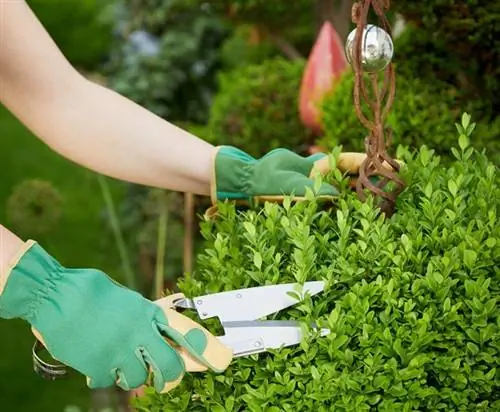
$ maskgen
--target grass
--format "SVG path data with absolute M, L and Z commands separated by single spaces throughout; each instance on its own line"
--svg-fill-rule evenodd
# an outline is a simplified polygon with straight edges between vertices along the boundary
M 103 219 L 104 204 L 98 182 L 94 173 L 75 164 L 53 152 L 22 125 L 4 108 L 0 105 L 0 163 L 1 167 L 0 190 L 0 222 L 9 227 L 5 209 L 7 200 L 16 185 L 26 179 L 38 178 L 50 181 L 63 197 L 64 204 L 63 215 L 59 224 L 46 239 L 38 239 L 43 246 L 64 265 L 75 267 L 95 267 L 103 270 L 118 281 L 122 280 L 119 258 L 112 234 L 107 224 Z M 63 412 L 66 405 L 79 405 L 84 411 L 89 409 L 89 392 L 85 384 L 85 378 L 78 374 L 74 377 L 63 381 L 46 381 L 35 375 L 32 369 L 31 348 L 34 339 L 28 325 L 19 321 L 0 321 L 0 410 L 20 412 Z M 121 182 L 110 180 L 114 200 L 120 198 L 123 188 Z

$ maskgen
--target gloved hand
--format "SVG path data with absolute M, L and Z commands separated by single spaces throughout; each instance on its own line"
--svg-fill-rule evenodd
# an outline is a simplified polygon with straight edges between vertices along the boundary
M 89 388 L 103 388 L 117 384 L 126 391 L 147 384 L 151 374 L 157 392 L 168 392 L 180 383 L 186 370 L 186 362 L 212 369 L 217 372 L 222 372 L 232 360 L 232 351 L 221 344 L 219 340 L 195 322 L 164 305 L 147 300 L 138 293 L 119 285 L 102 272 L 94 269 L 69 269 L 62 266 L 34 241 L 27 241 L 18 259 L 12 266 L 0 298 L 0 318 L 21 318 L 28 322 L 54 359 L 86 375 Z
M 281 148 L 272 150 L 260 159 L 255 159 L 240 149 L 230 146 L 221 146 L 217 148 L 214 160 L 213 175 L 211 181 L 211 202 L 215 205 L 218 200 L 232 200 L 237 203 L 246 204 L 251 200 L 272 201 L 282 202 L 285 196 L 291 196 L 293 200 L 300 200 L 304 198 L 307 188 L 314 188 L 314 177 L 316 173 L 324 175 L 330 171 L 329 157 L 324 153 L 320 153 L 305 157 L 299 155 L 287 149 Z M 366 157 L 365 153 L 348 152 L 340 154 L 336 167 L 342 172 L 355 175 Z M 336 198 L 339 193 L 335 187 L 324 182 L 315 196 L 319 199 L 327 200 Z M 214 213 L 215 206 L 206 213 L 210 215 Z

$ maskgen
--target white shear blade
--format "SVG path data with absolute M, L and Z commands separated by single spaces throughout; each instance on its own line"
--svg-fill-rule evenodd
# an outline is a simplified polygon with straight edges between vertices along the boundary
M 266 351 L 272 349 L 278 349 L 285 347 L 299 344 L 303 338 L 303 334 L 299 323 L 294 321 L 243 321 L 239 322 L 232 322 L 222 325 L 225 327 L 226 335 L 217 338 L 226 346 L 232 349 L 234 357 L 245 356 Z M 323 337 L 331 332 L 327 329 L 322 329 L 321 334 Z
M 289 295 L 288 292 L 294 292 L 297 286 L 297 283 L 290 283 L 250 288 L 224 292 L 201 296 L 192 299 L 194 306 L 197 311 L 200 318 L 205 319 L 213 317 L 218 317 L 221 322 L 251 320 L 256 320 L 284 309 L 299 303 L 299 300 Z M 311 281 L 304 284 L 299 290 L 300 294 L 304 294 L 307 292 L 311 295 L 317 294 L 323 291 L 325 284 L 323 281 Z

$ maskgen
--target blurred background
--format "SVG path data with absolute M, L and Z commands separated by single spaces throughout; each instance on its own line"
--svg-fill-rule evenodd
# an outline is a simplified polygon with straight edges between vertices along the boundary
M 365 130 L 356 116 L 352 98 L 353 74 L 343 55 L 346 37 L 354 27 L 351 21 L 351 0 L 246 1 L 237 0 L 27 0 L 69 61 L 85 76 L 120 93 L 171 122 L 214 144 L 233 144 L 257 157 L 276 147 L 286 147 L 304 155 L 342 144 L 346 150 L 364 150 Z M 209 205 L 209 199 L 143 187 L 109 179 L 88 171 L 56 155 L 27 130 L 4 107 L 0 106 L 0 162 L 3 166 L 0 184 L 0 220 L 21 236 L 35 238 L 67 266 L 100 268 L 121 282 L 151 298 L 175 289 L 176 278 L 195 271 L 197 250 L 204 245 L 198 226 L 200 215 Z M 387 122 L 394 131 L 393 148 L 399 143 L 413 148 L 425 144 L 444 155 L 455 142 L 455 125 L 464 110 L 469 112 L 477 125 L 472 144 L 494 153 L 490 158 L 498 160 L 500 123 L 499 116 L 500 14 L 495 2 L 459 1 L 401 0 L 393 4 L 387 15 L 392 25 L 395 50 L 396 100 Z M 31 354 L 33 338 L 27 325 L 17 321 L 0 321 L 0 411 L 26 412 L 128 411 L 126 394 L 113 391 L 89 391 L 81 375 L 54 382 L 44 381 L 33 373 Z

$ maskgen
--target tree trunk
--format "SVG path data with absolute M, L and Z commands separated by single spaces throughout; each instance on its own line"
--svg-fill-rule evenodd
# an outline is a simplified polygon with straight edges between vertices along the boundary
M 330 21 L 344 43 L 351 29 L 351 11 L 354 0 L 316 0 L 315 8 L 318 27 L 318 31 L 320 29 L 325 21 Z
M 295 47 L 294 45 L 289 42 L 283 37 L 276 33 L 268 31 L 268 37 L 275 45 L 285 56 L 291 60 L 300 60 L 304 58 L 300 53 Z

